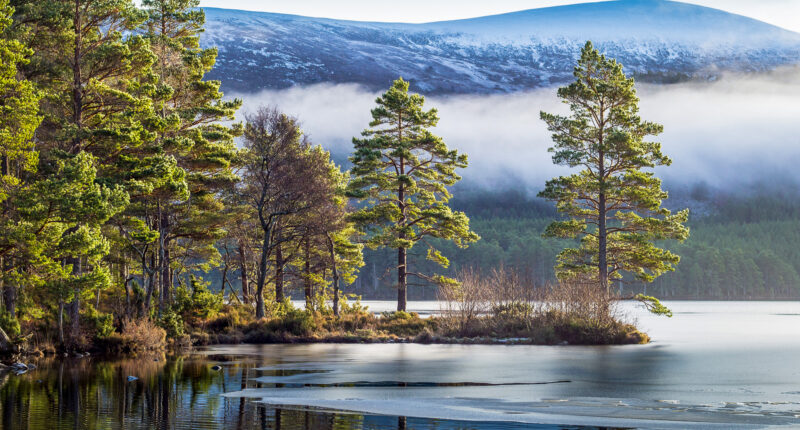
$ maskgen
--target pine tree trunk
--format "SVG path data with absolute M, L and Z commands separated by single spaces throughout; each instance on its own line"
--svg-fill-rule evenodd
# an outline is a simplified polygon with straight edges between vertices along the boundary
M 12 341 L 5 331 L 0 327 L 0 353 L 6 353 L 12 351 L 13 349 Z M 14 389 L 10 391 L 15 391 Z
M 130 317 L 132 312 L 131 306 L 132 304 L 132 293 L 130 284 L 130 280 L 128 278 L 128 267 L 127 263 L 122 262 L 120 266 L 120 271 L 119 275 L 124 285 L 126 304 L 125 313 L 126 311 L 126 316 Z
M 17 286 L 14 285 L 10 282 L 4 280 L 0 280 L 2 286 L 3 302 L 5 309 L 9 316 L 14 317 L 16 314 L 16 306 L 18 294 Z M 9 270 L 11 265 L 7 258 L 0 258 L 0 267 L 5 275 Z
M 607 252 L 607 238 L 606 215 L 606 197 L 604 193 L 601 193 L 599 197 L 599 210 L 598 247 L 599 254 L 598 258 L 599 272 L 599 279 L 602 290 L 609 294 Z
M 312 292 L 310 264 L 310 248 L 309 239 L 310 238 L 306 237 L 304 246 L 305 248 L 304 252 L 305 256 L 304 271 L 304 284 L 305 306 L 306 310 L 312 310 L 313 308 Z
M 329 252 L 331 260 L 331 264 L 333 280 L 333 312 L 334 316 L 339 317 L 339 275 L 336 260 L 334 245 L 333 241 L 328 234 L 328 244 Z
M 221 279 L 222 277 L 220 291 L 224 297 L 224 292 L 227 281 L 227 276 L 229 268 L 229 265 L 227 261 L 226 261 L 223 268 Z
M 283 259 L 282 248 L 281 244 L 277 244 L 275 248 L 275 263 L 276 267 L 275 288 L 275 294 L 276 302 L 279 303 L 283 302 L 284 298 L 284 267 L 285 263 Z
M 6 282 L 4 289 L 3 299 L 6 311 L 8 315 L 14 317 L 16 314 L 16 308 L 18 292 L 16 287 Z
M 80 294 L 81 292 L 79 288 L 75 288 L 73 292 L 74 297 L 73 298 L 69 305 L 69 312 L 71 328 L 70 335 L 73 339 L 77 339 L 80 334 L 80 321 L 79 317 L 80 307 Z M 79 276 L 82 272 L 80 257 L 72 259 L 73 274 Z
M 398 294 L 397 311 L 406 311 L 407 303 L 407 284 L 406 261 L 407 260 L 406 249 L 401 247 L 402 248 L 398 248 Z
M 58 317 L 58 326 L 59 342 L 63 347 L 64 341 L 64 326 L 63 322 L 64 306 L 64 302 L 62 298 L 59 298 Z
M 143 314 L 148 314 L 150 308 L 152 293 L 152 288 L 150 284 L 150 277 L 148 273 L 147 266 L 147 257 L 144 253 L 141 258 L 142 274 L 142 279 L 145 296 L 143 304 Z
M 75 290 L 75 295 L 72 301 L 69 306 L 69 312 L 71 328 L 71 334 L 70 334 L 73 339 L 77 339 L 80 334 L 80 318 L 79 320 L 80 302 L 79 291 Z
M 604 139 L 603 131 L 604 121 L 604 111 L 601 103 L 600 114 L 600 125 L 599 142 L 600 150 L 598 155 L 599 161 L 598 171 L 600 190 L 598 198 L 598 273 L 601 290 L 609 295 L 607 254 L 607 228 L 606 224 L 607 218 L 605 183 L 606 168 L 605 163 L 605 154 L 603 149 Z
M 161 270 L 161 295 L 160 310 L 171 302 L 172 277 L 171 274 L 171 259 L 169 247 L 169 235 L 170 224 L 168 216 L 164 210 L 161 214 L 159 226 L 160 248 Z
M 250 296 L 248 278 L 248 274 L 246 252 L 244 244 L 242 241 L 239 241 L 238 248 L 240 262 L 241 276 L 241 282 L 242 298 L 244 303 L 249 304 L 250 302 Z
M 260 264 L 259 267 L 257 288 L 256 295 L 256 318 L 259 319 L 265 317 L 265 307 L 263 293 L 266 277 L 268 254 L 271 232 L 268 226 L 264 231 L 264 235 L 262 244 Z
M 401 246 L 398 250 L 398 296 L 397 311 L 406 311 L 407 303 L 407 249 Z M 405 199 L 405 188 L 401 182 L 398 192 L 398 207 L 400 211 L 400 218 L 398 224 L 404 227 L 406 222 Z M 400 174 L 405 175 L 405 166 L 404 159 L 400 158 Z M 405 239 L 405 234 L 402 232 L 398 235 L 401 240 Z
M 407 303 L 407 251 L 403 246 L 398 249 L 398 290 L 397 311 L 406 311 Z M 397 203 L 400 214 L 398 225 L 404 228 L 406 223 L 405 198 L 405 190 L 404 183 L 400 182 L 398 190 L 398 201 Z M 398 142 L 402 142 L 403 137 L 402 114 L 398 118 L 397 127 L 398 125 Z M 399 161 L 399 175 L 405 176 L 405 160 L 401 157 Z M 399 232 L 399 239 L 405 239 L 405 233 Z
M 155 278 L 156 267 L 155 266 L 155 254 L 151 252 L 150 259 L 150 269 L 145 270 L 146 274 L 146 286 L 147 284 L 146 293 L 145 306 L 146 316 L 148 316 L 151 309 L 152 303 L 152 299 L 156 291 Z

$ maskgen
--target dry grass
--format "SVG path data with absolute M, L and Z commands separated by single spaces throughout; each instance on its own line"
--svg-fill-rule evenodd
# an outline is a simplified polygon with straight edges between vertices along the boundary
M 484 276 L 470 268 L 459 273 L 460 286 L 442 287 L 439 296 L 442 307 L 438 336 L 465 338 L 483 337 L 496 338 L 522 338 L 531 343 L 558 343 L 597 344 L 646 343 L 649 339 L 632 325 L 624 321 L 617 309 L 617 301 L 596 283 L 589 280 L 566 282 L 540 287 L 524 276 L 501 267 Z
M 110 353 L 130 353 L 150 351 L 160 351 L 167 345 L 166 338 L 166 331 L 147 318 L 135 319 L 131 318 L 123 320 L 122 325 L 122 329 L 120 333 L 114 333 L 107 338 L 96 340 L 103 351 Z

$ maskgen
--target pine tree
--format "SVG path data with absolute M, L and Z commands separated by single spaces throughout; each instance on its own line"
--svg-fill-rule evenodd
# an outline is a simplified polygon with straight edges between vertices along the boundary
M 359 269 L 364 265 L 363 252 L 363 245 L 356 243 L 355 240 L 359 235 L 357 228 L 348 218 L 350 207 L 346 194 L 350 176 L 349 172 L 342 172 L 333 162 L 329 161 L 329 170 L 330 180 L 334 183 L 336 192 L 330 196 L 330 202 L 331 210 L 328 219 L 328 226 L 324 231 L 329 260 L 327 263 L 330 269 L 331 274 L 333 314 L 339 316 L 341 285 L 351 285 L 357 278 Z
M 38 114 L 38 107 L 40 95 L 29 81 L 18 79 L 18 65 L 26 62 L 32 51 L 19 41 L 9 35 L 13 11 L 6 0 L 0 0 L 0 291 L 5 310 L 11 319 L 16 319 L 16 306 L 19 289 L 26 280 L 21 270 L 27 263 L 25 250 L 29 248 L 36 235 L 36 228 L 21 217 L 20 196 L 29 193 L 29 178 L 36 170 L 38 163 L 38 154 L 32 140 L 35 131 L 41 120 Z
M 391 88 L 376 100 L 378 106 L 372 110 L 371 128 L 362 133 L 363 138 L 353 138 L 355 152 L 351 157 L 353 178 L 347 193 L 367 204 L 352 214 L 351 219 L 367 233 L 367 245 L 372 248 L 385 247 L 397 249 L 397 269 L 398 311 L 405 311 L 407 298 L 407 275 L 413 275 L 428 281 L 455 282 L 442 276 L 436 277 L 409 271 L 407 265 L 407 252 L 421 240 L 428 246 L 427 258 L 447 268 L 449 261 L 432 244 L 424 240 L 428 237 L 450 240 L 460 247 L 464 247 L 480 238 L 469 229 L 469 220 L 463 212 L 454 211 L 447 205 L 451 195 L 447 187 L 454 185 L 460 178 L 455 169 L 467 167 L 467 156 L 447 147 L 443 141 L 428 130 L 439 122 L 436 109 L 423 110 L 424 96 L 409 93 L 409 83 L 400 78 L 394 82 Z
M 241 105 L 241 100 L 223 100 L 219 81 L 206 81 L 203 76 L 215 66 L 217 49 L 200 49 L 199 36 L 203 29 L 205 18 L 204 12 L 197 8 L 199 0 L 144 0 L 142 4 L 149 17 L 144 25 L 145 33 L 157 58 L 153 65 L 153 73 L 158 76 L 158 96 L 156 110 L 165 126 L 157 138 L 161 150 L 177 158 L 177 167 L 185 171 L 190 193 L 186 196 L 181 194 L 163 195 L 157 199 L 158 219 L 154 227 L 159 233 L 159 266 L 161 273 L 162 303 L 169 299 L 169 291 L 173 284 L 173 258 L 194 256 L 201 265 L 207 263 L 208 258 L 218 258 L 213 243 L 224 235 L 227 220 L 219 194 L 238 180 L 232 169 L 237 159 L 237 150 L 233 139 L 242 133 L 241 124 L 225 125 L 221 123 L 235 119 L 234 115 Z
M 102 196 L 110 198 L 83 208 L 82 218 L 63 232 L 62 243 L 70 243 L 63 249 L 75 253 L 62 252 L 63 264 L 71 269 L 62 284 L 71 287 L 70 302 L 71 338 L 79 338 L 81 299 L 93 288 L 91 280 L 107 271 L 105 262 L 97 258 L 97 252 L 110 250 L 98 229 L 111 217 L 119 212 L 129 200 L 128 194 L 141 185 L 139 180 L 131 181 L 127 174 L 131 162 L 140 167 L 145 158 L 153 155 L 146 149 L 155 137 L 151 125 L 156 120 L 152 102 L 155 78 L 150 69 L 155 58 L 146 39 L 133 33 L 146 17 L 130 0 L 43 0 L 39 1 L 20 1 L 16 21 L 25 29 L 26 39 L 35 51 L 30 64 L 22 72 L 46 90 L 43 106 L 44 121 L 36 133 L 42 164 L 49 170 L 39 169 L 44 178 L 61 170 L 80 172 L 73 177 L 77 189 L 86 191 L 88 196 Z M 58 215 L 68 224 L 75 212 L 61 204 L 65 213 Z M 102 188 L 95 190 L 82 181 L 89 176 Z M 86 167 L 87 162 L 92 162 L 92 170 Z M 67 188 L 67 184 L 52 182 Z M 90 213 L 93 206 L 97 213 Z
M 110 251 L 110 243 L 102 232 L 102 226 L 112 217 L 124 209 L 128 203 L 128 195 L 120 186 L 108 187 L 98 183 L 95 166 L 98 160 L 86 152 L 80 152 L 76 156 L 46 160 L 38 167 L 42 178 L 32 185 L 30 191 L 21 202 L 26 220 L 39 228 L 41 238 L 35 255 L 36 269 L 50 296 L 58 305 L 59 341 L 80 342 L 80 303 L 93 296 L 94 292 L 109 287 L 111 280 L 109 270 L 102 260 Z M 69 337 L 64 336 L 63 317 L 65 304 L 70 304 L 71 333 Z
M 645 137 L 660 134 L 663 126 L 642 120 L 638 115 L 638 102 L 633 79 L 625 76 L 621 64 L 602 55 L 587 41 L 574 72 L 575 82 L 558 90 L 558 95 L 570 108 L 571 116 L 561 116 L 541 112 L 541 119 L 546 122 L 555 144 L 551 149 L 554 164 L 582 169 L 577 173 L 548 181 L 540 196 L 555 202 L 557 207 L 568 219 L 551 223 L 546 230 L 546 237 L 580 238 L 580 247 L 563 250 L 558 256 L 557 275 L 561 279 L 589 276 L 598 282 L 604 291 L 609 291 L 609 280 L 620 279 L 623 272 L 629 272 L 638 280 L 649 282 L 665 272 L 672 271 L 679 260 L 678 256 L 654 245 L 654 241 L 670 239 L 683 240 L 688 237 L 689 231 L 683 224 L 688 220 L 688 210 L 673 213 L 660 206 L 668 194 L 661 189 L 661 182 L 648 168 L 671 165 L 671 160 L 663 154 L 659 143 L 647 141 Z

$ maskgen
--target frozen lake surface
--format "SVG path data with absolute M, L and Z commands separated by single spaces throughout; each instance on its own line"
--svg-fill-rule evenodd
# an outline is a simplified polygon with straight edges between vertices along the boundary
M 800 425 L 800 302 L 666 302 L 675 313 L 673 318 L 652 316 L 630 303 L 623 304 L 623 311 L 655 340 L 648 345 L 598 347 L 566 346 L 428 345 L 401 344 L 381 345 L 327 345 L 238 346 L 233 348 L 213 348 L 214 353 L 253 354 L 276 361 L 268 369 L 300 369 L 312 372 L 283 377 L 266 376 L 258 379 L 263 383 L 288 385 L 243 390 L 226 394 L 254 398 L 276 405 L 299 405 L 382 414 L 438 418 L 554 424 L 621 426 L 649 428 L 720 427 L 760 427 L 770 425 Z M 438 311 L 436 302 L 411 302 L 409 309 L 425 314 Z M 390 310 L 393 302 L 365 302 L 373 310 Z
M 368 344 L 257 345 L 213 346 L 182 356 L 140 357 L 109 361 L 96 358 L 43 360 L 37 369 L 24 375 L 0 375 L 0 429 L 120 428 L 137 429 L 240 428 L 348 428 L 495 429 L 540 428 L 545 429 L 609 427 L 638 428 L 732 428 L 797 427 L 800 423 L 800 302 L 670 302 L 674 318 L 655 317 L 628 303 L 622 306 L 654 340 L 651 344 L 607 347 L 549 346 Z M 410 302 L 411 309 L 427 315 L 439 311 L 434 302 Z M 393 309 L 393 302 L 365 302 L 375 311 Z M 129 374 L 140 379 L 127 382 Z

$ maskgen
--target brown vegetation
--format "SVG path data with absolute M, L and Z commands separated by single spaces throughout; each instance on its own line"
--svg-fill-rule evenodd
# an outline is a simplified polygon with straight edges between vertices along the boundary
M 377 315 L 356 303 L 344 306 L 337 317 L 329 308 L 321 307 L 312 312 L 294 308 L 287 302 L 275 309 L 269 317 L 251 321 L 234 307 L 225 308 L 218 317 L 203 324 L 204 330 L 189 330 L 195 345 L 223 343 L 365 342 L 474 343 L 565 344 L 625 344 L 650 342 L 648 336 L 624 321 L 616 306 L 617 301 L 594 282 L 574 282 L 539 287 L 518 273 L 500 268 L 485 276 L 469 269 L 460 274 L 460 285 L 440 288 L 441 315 L 425 318 L 409 312 L 389 312 Z
M 163 350 L 167 344 L 166 338 L 167 334 L 165 330 L 155 324 L 149 318 L 143 318 L 139 319 L 126 319 L 123 323 L 121 332 L 117 332 L 111 333 L 108 337 L 97 340 L 100 351 L 113 354 L 120 353 L 132 353 Z
M 647 343 L 649 338 L 623 319 L 616 306 L 617 300 L 596 282 L 586 281 L 563 282 L 558 284 L 539 286 L 518 273 L 501 267 L 484 276 L 471 269 L 463 271 L 460 276 L 460 285 L 440 288 L 442 311 L 440 335 L 459 338 L 467 337 L 514 338 L 525 343 L 548 344 L 560 343 L 579 344 L 604 344 Z

